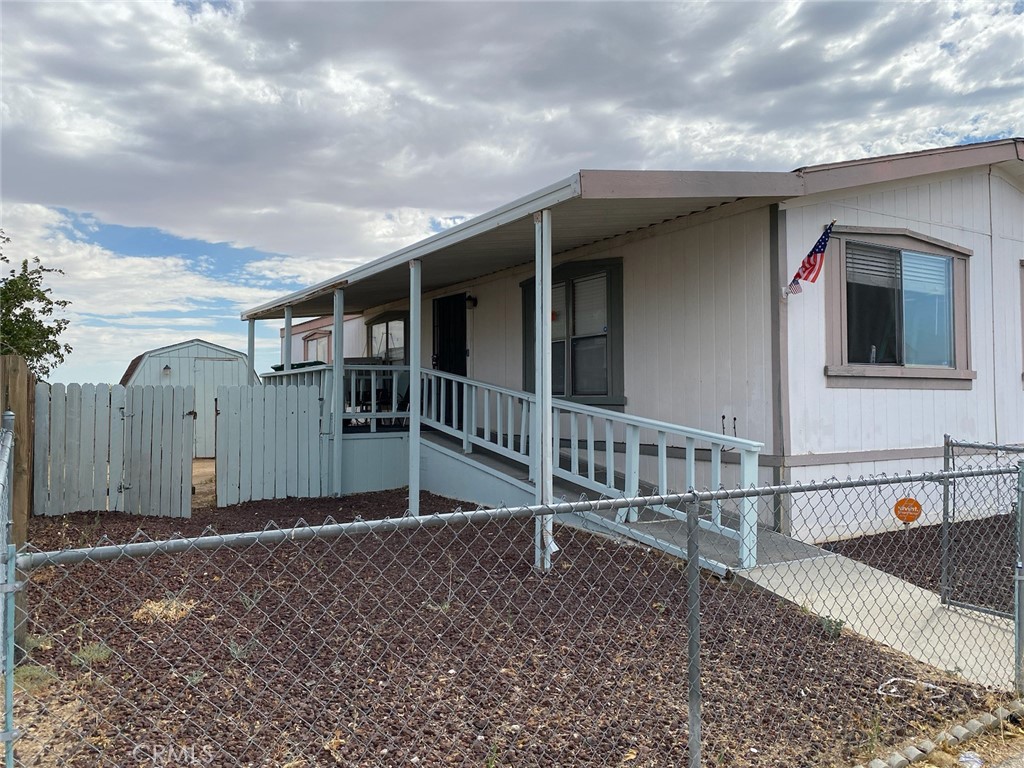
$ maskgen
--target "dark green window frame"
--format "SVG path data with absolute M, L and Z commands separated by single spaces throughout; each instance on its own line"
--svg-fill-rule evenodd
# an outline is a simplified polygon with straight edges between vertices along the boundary
M 565 284 L 567 293 L 566 312 L 569 319 L 573 314 L 573 282 L 579 280 L 600 275 L 604 275 L 607 294 L 607 362 L 608 380 L 607 393 L 600 395 L 573 395 L 574 385 L 572 358 L 573 341 L 584 342 L 593 335 L 574 336 L 572 331 L 567 329 L 565 340 L 553 340 L 553 347 L 561 345 L 565 374 L 564 394 L 554 394 L 559 398 L 590 405 L 619 408 L 627 404 L 624 390 L 623 319 L 623 268 L 621 259 L 567 262 L 552 269 L 552 281 L 554 285 Z M 532 393 L 535 388 L 535 280 L 531 278 L 520 283 L 522 291 L 523 321 L 523 389 Z

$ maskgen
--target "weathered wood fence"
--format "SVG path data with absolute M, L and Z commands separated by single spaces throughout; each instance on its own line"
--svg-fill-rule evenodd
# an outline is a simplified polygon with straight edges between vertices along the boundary
M 321 429 L 320 387 L 313 385 L 290 385 L 286 386 L 223 386 L 218 388 L 216 404 L 216 476 L 218 507 L 253 500 L 299 497 L 318 497 L 327 492 L 321 481 L 327 474 L 328 445 L 327 424 Z
M 57 515 L 81 511 L 120 511 L 137 514 L 187 518 L 191 513 L 192 467 L 195 412 L 195 389 L 191 386 L 132 386 L 97 384 L 37 384 L 35 413 L 34 514 Z

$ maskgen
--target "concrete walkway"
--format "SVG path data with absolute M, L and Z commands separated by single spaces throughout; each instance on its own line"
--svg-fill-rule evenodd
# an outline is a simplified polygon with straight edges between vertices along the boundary
M 765 565 L 736 573 L 737 577 L 807 609 L 819 616 L 840 619 L 847 628 L 937 668 L 959 674 L 967 679 L 996 689 L 1009 690 L 1013 685 L 1013 630 L 1012 621 L 969 610 L 941 606 L 939 595 L 848 558 L 818 550 L 820 556 Z

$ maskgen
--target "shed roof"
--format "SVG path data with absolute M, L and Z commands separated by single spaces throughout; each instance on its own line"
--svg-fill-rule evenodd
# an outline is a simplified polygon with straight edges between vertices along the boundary
M 408 263 L 416 258 L 422 261 L 422 290 L 429 291 L 530 262 L 534 257 L 535 230 L 531 215 L 545 209 L 552 210 L 552 249 L 555 254 L 741 200 L 752 200 L 767 204 L 809 195 L 916 176 L 992 164 L 1002 164 L 1012 173 L 1024 179 L 1024 139 L 1017 138 L 798 168 L 789 172 L 645 171 L 584 170 L 417 243 L 322 282 L 243 312 L 242 319 L 282 319 L 285 307 L 292 306 L 294 316 L 318 316 L 332 313 L 334 288 L 345 288 L 345 310 L 358 312 L 408 296 Z
M 198 338 L 189 340 L 145 351 L 132 359 L 121 378 L 119 383 L 123 386 L 127 385 L 146 357 L 175 350 L 196 344 L 201 344 L 211 347 L 230 356 L 236 356 L 243 359 L 247 357 L 245 353 L 235 350 Z

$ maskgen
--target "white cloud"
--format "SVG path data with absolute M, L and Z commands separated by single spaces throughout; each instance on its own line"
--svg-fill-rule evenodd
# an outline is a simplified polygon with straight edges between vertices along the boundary
M 76 313 L 135 315 L 168 308 L 200 312 L 219 301 L 250 305 L 327 277 L 424 237 L 454 217 L 485 211 L 583 168 L 780 169 L 879 153 L 900 152 L 996 135 L 1024 135 L 1024 18 L 1011 2 L 623 3 L 491 3 L 233 2 L 224 7 L 153 0 L 146 2 L 6 2 L 3 27 L 2 176 L 8 228 L 35 226 L 38 234 L 20 237 L 66 269 Z M 40 206 L 92 213 L 101 222 L 158 228 L 176 235 L 284 254 L 242 262 L 227 280 L 215 264 L 170 257 L 125 257 L 81 242 Z M 37 206 L 19 212 L 10 203 Z
M 64 271 L 47 275 L 45 282 L 55 297 L 71 300 L 64 314 L 71 322 L 63 339 L 75 349 L 66 363 L 54 372 L 54 380 L 80 380 L 76 376 L 91 376 L 93 380 L 111 381 L 135 354 L 148 349 L 200 336 L 214 342 L 244 348 L 246 331 L 240 320 L 222 321 L 224 308 L 241 309 L 277 296 L 280 291 L 217 279 L 182 257 L 129 257 L 68 236 L 76 228 L 70 218 L 55 210 L 32 204 L 11 204 L 3 209 L 3 227 L 12 241 L 5 253 L 12 261 L 39 258 L 45 267 Z

